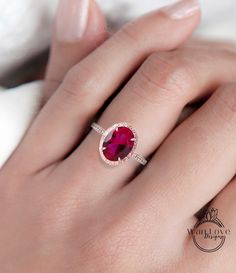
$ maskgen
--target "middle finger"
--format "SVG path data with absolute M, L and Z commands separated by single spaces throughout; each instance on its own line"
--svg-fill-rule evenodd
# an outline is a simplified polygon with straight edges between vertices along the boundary
M 183 123 L 168 137 L 154 157 L 148 168 L 140 175 L 129 189 L 137 201 L 144 195 L 148 204 L 152 205 L 158 201 L 164 205 L 167 215 L 174 207 L 177 212 L 176 217 L 184 219 L 191 217 L 217 195 L 229 182 L 235 174 L 236 152 L 235 138 L 236 126 L 236 84 L 230 84 L 218 89 L 204 105 L 188 119 Z M 144 184 L 143 181 L 149 181 Z

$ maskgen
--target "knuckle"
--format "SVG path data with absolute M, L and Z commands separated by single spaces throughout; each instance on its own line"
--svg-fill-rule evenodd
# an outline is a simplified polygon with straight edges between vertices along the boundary
M 140 35 L 137 31 L 135 27 L 133 27 L 134 23 L 135 22 L 131 22 L 128 24 L 129 25 L 124 27 L 115 34 L 111 40 L 110 38 L 110 44 L 111 42 L 113 43 L 117 46 L 121 45 L 123 50 L 125 49 L 130 53 L 128 54 L 133 53 L 139 56 L 140 60 L 145 57 L 146 57 L 145 48 L 148 47 L 147 43 L 149 42 L 144 39 L 143 40 L 143 35 Z
M 228 122 L 228 124 L 233 124 L 235 123 L 236 115 L 236 84 L 234 83 L 221 87 L 215 94 L 216 100 L 218 101 L 219 105 L 217 112 L 218 114 L 223 120 Z
M 149 57 L 140 70 L 141 77 L 143 78 L 143 88 L 145 85 L 153 88 L 147 88 L 153 91 L 157 94 L 156 90 L 158 89 L 158 96 L 162 95 L 168 99 L 181 99 L 184 103 L 187 98 L 189 87 L 193 85 L 193 81 L 195 81 L 190 63 L 184 59 L 177 53 L 154 53 Z M 155 93 L 154 95 L 154 102 L 155 100 Z
M 128 43 L 131 43 L 133 45 L 137 45 L 138 42 L 139 44 L 139 40 L 137 36 L 133 30 L 132 25 L 134 23 L 130 22 L 128 26 L 123 27 L 117 34 L 117 38 Z
M 73 105 L 76 104 L 89 101 L 92 103 L 91 96 L 95 96 L 97 92 L 92 92 L 97 89 L 98 83 L 98 81 L 94 75 L 91 70 L 81 64 L 81 65 L 75 67 L 70 70 L 61 86 L 61 92 L 65 99 L 65 102 Z

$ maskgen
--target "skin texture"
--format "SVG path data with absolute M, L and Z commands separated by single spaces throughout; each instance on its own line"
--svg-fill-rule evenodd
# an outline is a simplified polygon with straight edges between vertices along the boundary
M 155 12 L 127 26 L 70 69 L 63 82 L 39 114 L 16 151 L 0 172 L 0 261 L 2 273 L 49 273 L 53 272 L 64 273 L 144 273 L 204 272 L 225 273 L 235 272 L 234 254 L 236 249 L 234 232 L 222 251 L 209 255 L 201 252 L 193 245 L 187 232 L 196 222 L 195 213 L 214 198 L 212 205 L 221 211 L 222 220 L 231 230 L 235 230 L 236 204 L 234 198 L 236 189 L 234 180 L 236 157 L 235 135 L 236 127 L 236 85 L 232 83 L 236 76 L 236 50 L 229 45 L 198 41 L 183 45 L 199 21 L 200 13 L 179 21 L 172 20 L 161 12 Z M 137 175 L 137 164 L 131 161 L 117 168 L 109 168 L 99 159 L 98 148 L 99 135 L 92 131 L 84 138 L 85 130 L 104 103 L 125 81 L 125 86 L 106 107 L 98 121 L 105 128 L 118 121 L 126 121 L 132 124 L 138 132 L 140 140 L 139 150 L 144 156 L 154 155 L 147 166 Z M 206 103 L 175 128 L 176 123 L 184 107 L 189 103 L 204 98 Z M 164 35 L 167 28 L 170 36 Z M 146 33 L 154 33 L 151 37 Z

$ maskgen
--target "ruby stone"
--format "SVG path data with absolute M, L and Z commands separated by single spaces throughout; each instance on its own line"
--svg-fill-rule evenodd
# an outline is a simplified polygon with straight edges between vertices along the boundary
M 105 139 L 103 143 L 103 153 L 106 159 L 110 161 L 117 161 L 122 160 L 128 156 L 132 151 L 134 147 L 134 134 L 131 129 L 130 129 L 126 127 L 122 126 L 116 128 L 110 132 L 108 134 L 105 138 Z

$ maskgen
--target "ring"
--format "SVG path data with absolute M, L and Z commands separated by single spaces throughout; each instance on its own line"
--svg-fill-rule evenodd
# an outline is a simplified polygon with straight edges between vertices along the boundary
M 91 124 L 91 128 L 101 135 L 102 135 L 100 142 L 99 149 L 100 155 L 103 161 L 109 165 L 113 166 L 117 166 L 125 162 L 131 158 L 135 159 L 138 162 L 144 166 L 147 164 L 147 160 L 142 156 L 135 152 L 137 147 L 137 143 L 138 139 L 136 131 L 126 122 L 125 122 L 115 124 L 111 127 L 106 130 L 96 123 Z

